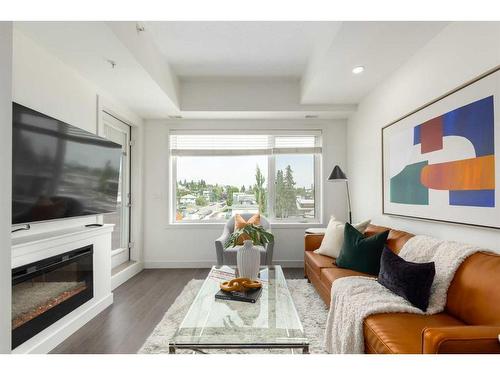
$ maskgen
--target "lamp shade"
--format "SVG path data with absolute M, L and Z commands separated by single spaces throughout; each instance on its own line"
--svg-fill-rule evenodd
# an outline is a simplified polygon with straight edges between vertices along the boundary
M 328 181 L 332 181 L 347 180 L 347 176 L 346 175 L 338 165 L 336 165 L 332 171 L 328 179 Z

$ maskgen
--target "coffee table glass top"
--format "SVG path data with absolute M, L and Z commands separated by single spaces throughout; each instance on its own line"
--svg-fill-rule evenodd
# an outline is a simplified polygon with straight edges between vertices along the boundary
M 263 347 L 291 347 L 308 345 L 308 341 L 304 335 L 304 331 L 287 286 L 283 272 L 280 266 L 262 267 L 259 277 L 263 285 L 262 293 L 256 303 L 220 300 L 214 298 L 221 282 L 235 277 L 234 269 L 224 266 L 219 268 L 213 267 L 177 331 L 171 341 L 171 345 L 175 346 L 234 347 L 252 347 L 253 345 Z

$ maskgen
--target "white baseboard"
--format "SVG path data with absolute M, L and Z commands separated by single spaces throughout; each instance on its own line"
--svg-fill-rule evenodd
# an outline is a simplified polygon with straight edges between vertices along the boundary
M 216 263 L 213 261 L 144 261 L 144 268 L 148 269 L 165 268 L 210 268 Z
M 144 266 L 142 262 L 135 262 L 128 267 L 122 270 L 111 277 L 111 289 L 112 291 L 126 281 L 140 272 L 144 269 Z
M 52 325 L 29 340 L 19 346 L 12 351 L 13 354 L 45 354 L 49 352 L 75 332 L 93 318 L 113 303 L 113 294 L 111 293 L 99 300 L 95 301 L 88 306 L 82 305 L 83 309 L 81 311 L 75 310 L 75 314 L 70 314 L 64 317 Z
M 216 263 L 213 261 L 144 261 L 144 269 L 167 268 L 210 268 Z M 272 263 L 280 265 L 284 268 L 302 268 L 304 264 L 303 260 L 277 260 Z

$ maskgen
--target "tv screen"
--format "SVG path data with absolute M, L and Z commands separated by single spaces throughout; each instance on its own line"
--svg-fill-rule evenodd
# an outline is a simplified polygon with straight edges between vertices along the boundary
M 116 210 L 121 160 L 121 146 L 98 136 L 13 102 L 13 127 L 12 224 L 18 224 L 112 212 Z

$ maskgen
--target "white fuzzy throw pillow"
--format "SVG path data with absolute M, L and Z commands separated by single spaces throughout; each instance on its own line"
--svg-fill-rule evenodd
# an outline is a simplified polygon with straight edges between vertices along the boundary
M 334 258 L 338 257 L 344 241 L 344 231 L 345 223 L 338 221 L 332 216 L 328 224 L 326 231 L 319 249 L 315 250 L 315 253 L 327 256 Z M 367 220 L 354 225 L 352 226 L 362 233 L 366 230 L 371 221 L 372 220 Z

